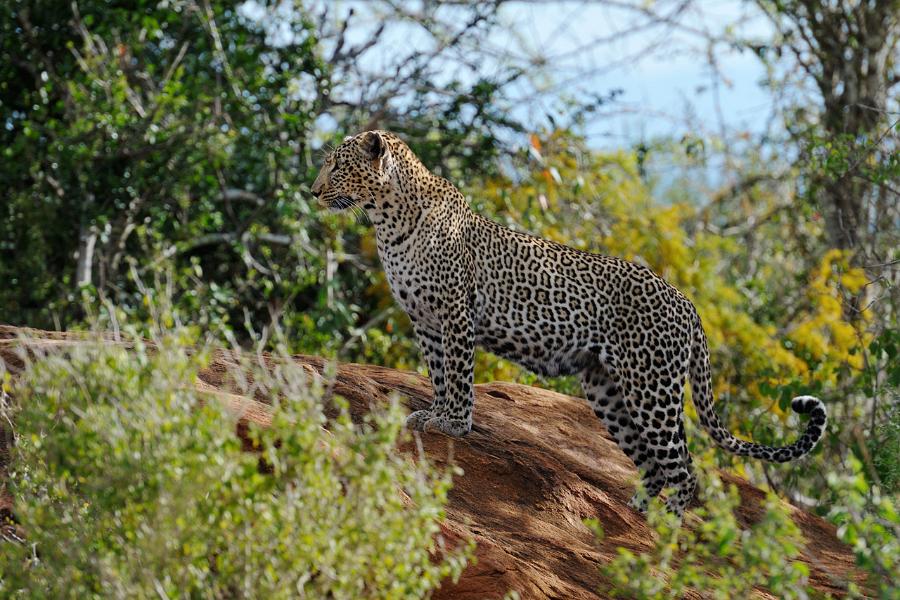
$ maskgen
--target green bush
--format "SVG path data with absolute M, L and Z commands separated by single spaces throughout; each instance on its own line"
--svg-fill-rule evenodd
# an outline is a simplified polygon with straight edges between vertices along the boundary
M 870 442 L 870 451 L 872 455 L 873 466 L 885 490 L 890 493 L 900 494 L 900 396 L 895 393 L 894 402 L 896 402 L 885 421 L 879 426 L 874 437 Z
M 897 508 L 897 496 L 892 498 L 868 483 L 861 463 L 851 456 L 848 460 L 851 472 L 844 474 L 830 473 L 827 478 L 829 488 L 835 498 L 834 506 L 829 513 L 829 517 L 838 527 L 838 537 L 853 548 L 857 563 L 869 576 L 870 587 L 878 592 L 878 597 L 887 600 L 900 598 L 900 512 Z M 864 597 L 856 583 L 850 582 L 848 587 L 849 597 Z
M 437 533 L 450 484 L 450 472 L 439 472 L 422 460 L 416 464 L 395 451 L 403 419 L 397 402 L 355 427 L 339 399 L 340 416 L 326 424 L 320 389 L 297 364 L 284 360 L 253 367 L 252 378 L 240 379 L 274 400 L 272 428 L 250 430 L 261 455 L 243 451 L 234 430 L 236 422 L 215 400 L 204 401 L 193 385 L 207 354 L 188 351 L 189 335 L 166 334 L 151 348 L 135 337 L 128 344 L 91 343 L 35 359 L 11 385 L 13 403 L 7 416 L 15 423 L 17 441 L 9 471 L 18 515 L 27 533 L 27 545 L 5 544 L 0 557 L 0 597 L 210 597 L 421 598 L 446 578 L 459 576 L 470 549 L 446 551 Z
M 659 500 L 652 501 L 647 516 L 650 527 L 654 530 L 655 543 L 651 552 L 638 555 L 624 548 L 619 548 L 617 557 L 600 569 L 611 582 L 610 593 L 615 597 L 639 599 L 681 599 L 690 587 L 701 592 L 706 597 L 726 600 L 749 597 L 756 586 L 766 588 L 778 598 L 806 598 L 808 571 L 807 566 L 796 560 L 799 555 L 802 541 L 800 532 L 779 500 L 772 493 L 766 497 L 762 518 L 748 530 L 740 528 L 734 513 L 741 501 L 734 485 L 726 487 L 716 473 L 710 459 L 705 459 L 697 470 L 700 481 L 697 492 L 703 504 L 690 512 L 701 519 L 698 525 L 690 524 L 690 516 L 686 516 L 684 527 L 674 515 L 667 512 Z M 603 530 L 595 523 L 590 523 L 600 536 Z
M 868 348 L 868 355 L 865 367 L 857 381 L 864 398 L 870 399 L 871 421 L 865 451 L 853 452 L 856 456 L 871 467 L 868 472 L 863 471 L 870 483 L 878 485 L 886 494 L 900 495 L 900 328 L 884 328 L 872 341 Z

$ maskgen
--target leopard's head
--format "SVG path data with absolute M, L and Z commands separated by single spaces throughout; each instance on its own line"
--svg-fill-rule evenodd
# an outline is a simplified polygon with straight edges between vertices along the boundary
M 392 135 L 382 131 L 368 131 L 347 139 L 328 155 L 311 189 L 311 193 L 316 197 L 321 205 L 334 210 L 342 210 L 359 204 L 365 208 L 374 208 L 379 198 L 383 197 L 391 188 L 391 173 L 394 161 L 391 149 Z

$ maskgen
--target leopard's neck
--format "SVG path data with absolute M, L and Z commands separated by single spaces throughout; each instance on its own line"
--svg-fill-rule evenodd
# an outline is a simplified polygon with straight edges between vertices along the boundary
M 375 228 L 376 238 L 380 254 L 402 252 L 416 239 L 424 235 L 431 239 L 460 235 L 474 222 L 475 217 L 462 193 L 448 180 L 430 173 L 419 165 L 417 176 L 411 178 L 405 164 L 401 163 L 396 166 L 395 179 L 390 192 L 378 201 L 378 210 L 370 212 L 370 217 Z

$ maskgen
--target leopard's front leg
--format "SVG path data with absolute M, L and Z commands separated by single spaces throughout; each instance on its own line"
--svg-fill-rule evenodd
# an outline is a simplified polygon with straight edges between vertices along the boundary
M 426 422 L 431 419 L 446 406 L 446 390 L 444 368 L 444 353 L 441 333 L 432 330 L 418 323 L 413 324 L 421 353 L 428 364 L 429 374 L 433 389 L 433 398 L 431 406 L 427 409 L 415 411 L 406 418 L 406 427 L 422 431 Z
M 443 353 L 443 366 L 445 382 L 444 402 L 438 400 L 432 408 L 432 417 L 424 422 L 423 428 L 424 432 L 439 431 L 455 437 L 465 435 L 471 431 L 474 402 L 474 391 L 473 380 L 475 339 L 474 326 L 471 310 L 466 301 L 467 295 L 463 293 L 447 304 L 443 313 L 441 338 Z

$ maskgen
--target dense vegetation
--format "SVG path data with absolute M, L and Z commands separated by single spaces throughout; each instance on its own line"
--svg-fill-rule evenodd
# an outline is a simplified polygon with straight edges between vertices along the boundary
M 406 319 L 393 305 L 377 263 L 371 229 L 355 215 L 319 212 L 307 192 L 325 148 L 362 129 L 377 126 L 400 132 L 427 165 L 460 185 L 475 209 L 517 228 L 572 245 L 645 263 L 686 293 L 697 305 L 711 342 L 718 410 L 736 432 L 764 443 L 781 443 L 797 425 L 787 403 L 797 393 L 817 394 L 827 403 L 831 422 L 824 442 L 809 460 L 783 467 L 744 462 L 714 451 L 714 461 L 840 524 L 840 531 L 889 598 L 897 590 L 900 466 L 900 292 L 900 171 L 896 93 L 900 4 L 893 0 L 845 3 L 755 2 L 775 32 L 766 40 L 726 31 L 709 41 L 752 52 L 765 65 L 780 127 L 763 135 L 693 134 L 677 139 L 650 139 L 602 153 L 588 145 L 582 126 L 597 108 L 616 101 L 615 91 L 583 99 L 561 99 L 569 119 L 550 118 L 538 125 L 518 121 L 510 91 L 531 70 L 551 67 L 504 62 L 487 77 L 472 66 L 458 74 L 445 65 L 478 63 L 478 45 L 497 28 L 504 3 L 482 2 L 441 8 L 432 3 L 378 3 L 384 23 L 414 28 L 428 39 L 421 49 L 393 48 L 387 71 L 366 70 L 369 55 L 392 41 L 376 27 L 368 39 L 346 34 L 354 16 L 314 2 L 236 7 L 225 2 L 34 2 L 12 0 L 0 8 L 0 322 L 47 328 L 79 328 L 92 321 L 145 323 L 145 329 L 190 325 L 203 339 L 273 349 L 276 329 L 283 350 L 421 369 Z M 27 519 L 49 519 L 44 534 L 49 553 L 60 522 L 90 494 L 94 440 L 44 440 L 41 452 L 27 441 L 49 426 L 37 413 L 18 414 L 22 450 L 35 474 L 23 489 Z M 187 375 L 193 364 L 174 348 L 172 357 L 130 359 L 110 355 L 104 385 L 122 385 L 56 397 L 42 390 L 94 362 L 38 366 L 19 395 L 101 413 L 114 394 L 151 413 L 160 402 L 188 402 L 174 379 L 150 396 L 132 378 L 159 378 L 159 368 Z M 72 547 L 93 543 L 96 527 L 112 527 L 141 549 L 139 514 L 121 514 L 111 497 L 71 540 Z M 78 494 L 59 487 L 67 471 L 38 458 L 51 445 L 83 444 L 86 484 Z M 577 393 L 574 380 L 541 380 L 504 361 L 479 354 L 476 378 L 518 380 Z M 223 470 L 249 468 L 213 430 L 220 417 L 209 409 L 171 427 L 205 427 L 204 441 L 223 451 Z M 198 470 L 166 483 L 211 481 L 236 498 L 254 486 L 285 486 L 285 481 L 221 479 L 204 465 L 187 465 Z M 109 547 L 111 572 L 83 584 L 117 580 L 124 593 L 147 583 L 129 579 L 129 556 Z M 650 26 L 678 26 L 678 15 L 640 2 L 634 9 Z M 163 510 L 159 490 L 142 481 L 133 510 Z M 711 187 L 700 175 L 724 155 L 727 175 Z M 185 552 L 197 559 L 194 542 L 215 548 L 223 539 L 197 540 L 183 530 Z M 59 514 L 39 512 L 41 495 L 58 493 Z M 145 459 L 165 462 L 186 440 L 176 435 L 163 454 Z M 239 586 L 229 578 L 235 564 L 214 573 L 223 587 Z M 192 511 L 210 511 L 201 495 L 186 495 Z M 126 421 L 120 437 L 123 452 L 137 434 Z M 703 451 L 707 437 L 689 434 L 693 451 Z M 80 555 L 58 547 L 61 559 L 76 565 Z M 410 569 L 429 569 L 413 554 Z M 445 479 L 433 491 L 439 507 Z M 301 560 L 275 553 L 272 560 Z
M 158 338 L 152 347 L 127 332 L 123 344 L 87 344 L 68 355 L 38 358 L 11 391 L 15 401 L 9 414 L 20 433 L 10 476 L 19 519 L 28 524 L 28 544 L 8 544 L 0 555 L 0 595 L 57 598 L 116 597 L 297 598 L 421 598 L 446 577 L 457 578 L 466 562 L 466 547 L 451 552 L 435 539 L 452 473 L 437 471 L 425 461 L 409 462 L 394 450 L 403 424 L 398 403 L 356 428 L 338 399 L 339 417 L 326 425 L 322 386 L 283 354 L 272 364 L 247 363 L 233 375 L 264 389 L 275 404 L 272 426 L 248 432 L 260 455 L 244 452 L 234 430 L 237 418 L 194 390 L 197 373 L 208 357 L 191 344 L 194 340 L 185 330 Z M 441 560 L 432 561 L 436 550 L 443 551 Z

